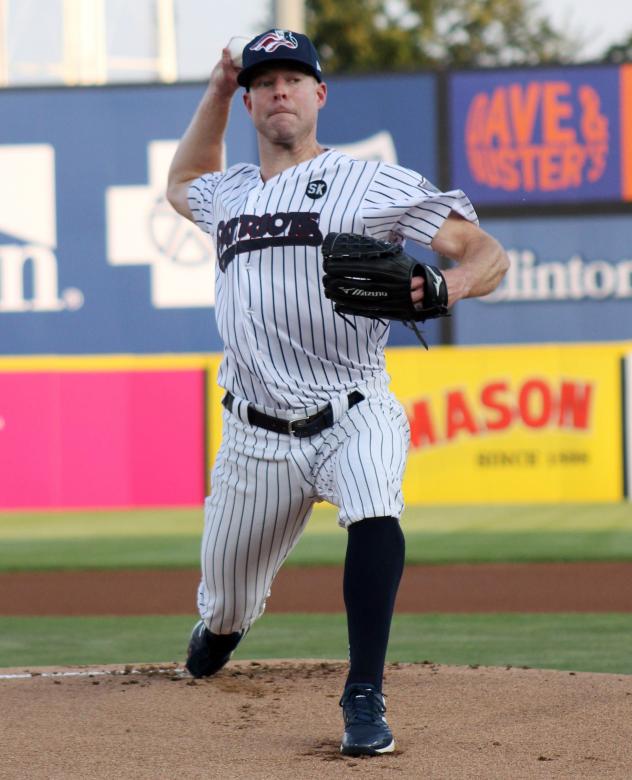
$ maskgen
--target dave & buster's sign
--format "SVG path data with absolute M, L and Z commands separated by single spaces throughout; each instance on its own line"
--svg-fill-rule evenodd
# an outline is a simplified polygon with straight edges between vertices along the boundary
M 476 204 L 518 205 L 526 203 L 590 200 L 632 200 L 632 120 L 625 96 L 632 97 L 632 66 L 510 70 L 453 74 L 450 80 L 452 186 L 463 188 Z

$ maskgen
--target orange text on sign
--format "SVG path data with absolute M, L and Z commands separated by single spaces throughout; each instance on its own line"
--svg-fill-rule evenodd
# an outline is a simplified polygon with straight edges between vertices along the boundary
M 525 84 L 519 83 L 498 87 L 489 94 L 481 91 L 472 99 L 466 119 L 465 138 L 468 163 L 473 178 L 479 183 L 509 191 L 519 190 L 544 192 L 574 188 L 598 181 L 605 173 L 609 148 L 608 118 L 602 113 L 599 93 L 589 84 L 576 87 L 565 81 L 532 81 Z

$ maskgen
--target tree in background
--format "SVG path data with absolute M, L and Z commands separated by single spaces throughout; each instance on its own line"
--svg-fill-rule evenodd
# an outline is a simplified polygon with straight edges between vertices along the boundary
M 422 68 L 527 65 L 543 63 L 567 63 L 572 61 L 580 44 L 555 30 L 547 19 L 538 12 L 539 0 L 343 0 L 306 0 L 308 33 L 320 52 L 327 72 L 344 73 L 406 71 Z
M 604 54 L 603 61 L 608 63 L 619 64 L 626 62 L 632 62 L 632 30 L 625 39 L 620 42 L 609 47 Z

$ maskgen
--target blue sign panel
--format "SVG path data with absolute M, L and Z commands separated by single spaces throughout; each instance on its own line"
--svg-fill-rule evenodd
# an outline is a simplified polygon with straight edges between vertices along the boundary
M 425 74 L 395 75 L 380 76 L 339 77 L 327 81 L 330 87 L 326 106 L 319 119 L 319 138 L 322 143 L 346 150 L 363 158 L 383 159 L 417 171 L 433 182 L 438 182 L 436 83 L 434 76 Z M 389 344 L 394 346 L 413 345 L 420 343 L 412 330 L 395 321 L 391 326 Z M 440 323 L 433 319 L 421 328 L 429 345 L 441 343 Z M 428 263 L 436 264 L 437 259 L 432 252 L 408 241 L 406 247 L 408 253 Z
M 620 70 L 615 67 L 566 67 L 551 69 L 512 69 L 454 74 L 449 78 L 450 138 L 453 183 L 463 188 L 476 204 L 521 205 L 532 203 L 571 202 L 582 200 L 620 200 L 622 196 L 620 94 Z
M 581 217 L 564 217 L 485 220 L 483 227 L 499 239 L 510 255 L 511 267 L 499 288 L 487 298 L 461 301 L 454 307 L 455 343 L 462 344 L 626 340 L 632 338 L 632 223 L 629 216 L 609 216 Z
M 339 148 L 349 145 L 356 145 L 358 140 L 390 135 L 393 145 L 394 161 L 403 166 L 414 169 L 436 183 L 438 176 L 438 163 L 436 129 L 436 79 L 430 74 L 413 75 L 342 77 L 328 80 L 329 89 L 327 103 L 319 118 L 319 139 L 321 143 Z
M 182 136 L 206 87 L 202 84 L 60 89 L 0 90 L 0 318 L 0 354 L 76 354 L 220 351 L 221 346 L 214 320 L 214 250 L 208 236 L 175 213 L 164 198 L 167 173 L 178 139 Z M 434 105 L 434 79 L 430 75 L 331 81 L 329 100 L 321 115 L 319 138 L 323 144 L 336 145 L 359 156 L 391 160 L 418 170 L 432 180 L 436 173 Z M 257 161 L 256 137 L 249 118 L 237 95 L 227 134 L 227 164 Z M 407 342 L 409 332 L 395 328 L 394 343 Z

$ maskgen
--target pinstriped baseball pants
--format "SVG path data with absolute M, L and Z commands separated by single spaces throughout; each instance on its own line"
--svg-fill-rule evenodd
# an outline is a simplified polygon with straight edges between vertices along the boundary
M 368 397 L 344 413 L 332 426 L 316 436 L 303 439 L 251 426 L 224 409 L 222 442 L 211 477 L 212 490 L 205 502 L 205 523 L 201 549 L 202 576 L 198 592 L 198 609 L 210 632 L 224 634 L 247 629 L 263 613 L 274 577 L 297 542 L 309 519 L 314 503 L 324 499 L 339 507 L 339 524 L 344 527 L 368 517 L 400 516 L 403 509 L 401 485 L 409 442 L 409 426 L 404 410 L 392 393 L 386 392 Z

